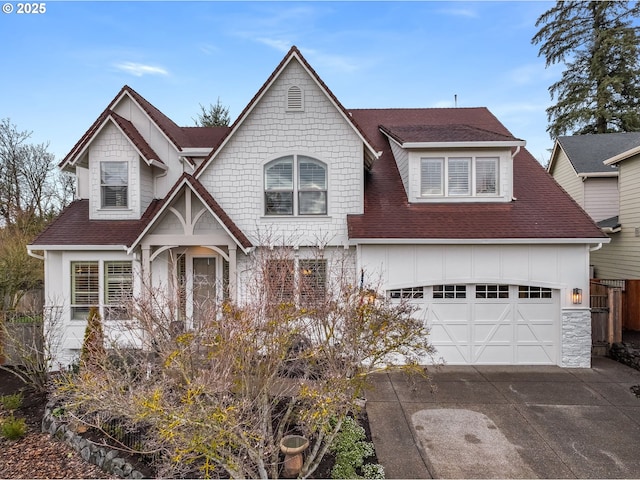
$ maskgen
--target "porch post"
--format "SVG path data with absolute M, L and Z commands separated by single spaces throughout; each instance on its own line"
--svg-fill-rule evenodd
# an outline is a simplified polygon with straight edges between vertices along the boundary
M 228 246 L 229 254 L 229 297 L 231 301 L 237 301 L 237 246 L 234 244 Z
M 151 247 L 148 245 L 142 245 L 142 272 L 143 286 L 147 288 L 151 288 L 151 276 L 150 257 L 150 253 Z

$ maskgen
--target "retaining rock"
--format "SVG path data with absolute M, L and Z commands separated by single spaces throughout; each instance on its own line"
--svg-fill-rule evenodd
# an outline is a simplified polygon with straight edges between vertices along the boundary
M 62 441 L 78 452 L 84 460 L 97 466 L 106 472 L 127 479 L 139 479 L 144 478 L 143 473 L 137 470 L 128 462 L 124 458 L 118 457 L 118 452 L 106 446 L 98 445 L 76 433 L 64 422 L 56 418 L 52 413 L 55 406 L 54 402 L 49 402 L 46 406 L 42 422 L 42 431 L 49 434 L 56 439 Z

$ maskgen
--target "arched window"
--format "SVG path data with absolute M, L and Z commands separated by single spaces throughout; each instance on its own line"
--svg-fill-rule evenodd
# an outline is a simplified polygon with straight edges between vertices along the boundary
M 327 168 L 325 164 L 314 158 L 302 155 L 290 155 L 273 160 L 265 166 L 265 215 L 327 215 Z

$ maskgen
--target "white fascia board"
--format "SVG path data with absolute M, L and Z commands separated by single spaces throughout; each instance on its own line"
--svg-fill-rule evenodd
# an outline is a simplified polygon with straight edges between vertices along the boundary
M 517 141 L 484 141 L 462 142 L 408 142 L 400 144 L 402 147 L 408 149 L 422 149 L 427 148 L 431 149 L 438 148 L 446 149 L 453 148 L 484 148 L 488 147 L 490 148 L 523 147 L 526 145 L 526 141 L 519 140 Z
M 30 251 L 120 251 L 127 250 L 127 245 L 27 245 L 27 250 Z
M 613 171 L 613 170 L 610 172 L 603 172 L 581 173 L 577 175 L 577 176 L 581 178 L 607 178 L 616 177 L 620 176 L 618 171 Z
M 604 165 L 612 165 L 617 163 L 639 153 L 640 153 L 640 146 L 638 146 L 633 148 L 619 154 L 604 161 Z
M 187 156 L 196 157 L 205 157 L 209 155 L 213 149 L 209 147 L 190 147 L 188 148 L 184 147 L 181 152 L 182 156 L 189 157 Z
M 410 244 L 431 245 L 440 245 L 444 244 L 459 245 L 491 245 L 496 244 L 501 245 L 516 244 L 514 245 L 533 244 L 592 244 L 609 243 L 611 238 L 532 238 L 502 239 L 498 238 L 494 239 L 436 239 L 414 238 L 395 238 L 391 239 L 377 238 L 351 238 L 348 243 L 353 246 L 362 245 L 406 245 Z

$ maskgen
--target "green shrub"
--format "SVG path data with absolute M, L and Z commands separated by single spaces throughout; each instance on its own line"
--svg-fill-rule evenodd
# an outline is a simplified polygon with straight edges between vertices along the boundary
M 352 417 L 347 417 L 344 421 L 339 432 L 330 448 L 336 457 L 334 466 L 331 472 L 331 477 L 335 479 L 359 479 L 364 477 L 358 474 L 358 469 L 361 469 L 365 478 L 375 478 L 380 479 L 384 478 L 384 472 L 382 466 L 375 464 L 364 466 L 364 460 L 369 457 L 373 456 L 374 452 L 373 443 L 366 441 L 365 429 L 359 425 Z
M 11 440 L 16 440 L 22 438 L 26 434 L 27 428 L 26 423 L 24 418 L 16 418 L 12 415 L 8 418 L 3 420 L 0 424 L 0 434 L 5 438 Z
M 6 410 L 10 411 L 14 411 L 18 409 L 22 406 L 23 398 L 22 392 L 18 392 L 18 393 L 10 395 L 4 395 L 0 396 L 0 405 Z

